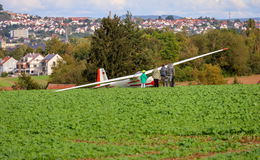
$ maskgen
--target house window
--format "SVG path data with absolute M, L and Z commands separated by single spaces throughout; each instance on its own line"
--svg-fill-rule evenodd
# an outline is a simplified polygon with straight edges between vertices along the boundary
M 37 67 L 37 65 L 34 65 L 34 67 Z
M 56 65 L 56 62 L 53 62 L 53 67 L 57 66 Z
M 34 71 L 31 71 L 31 73 L 34 73 Z

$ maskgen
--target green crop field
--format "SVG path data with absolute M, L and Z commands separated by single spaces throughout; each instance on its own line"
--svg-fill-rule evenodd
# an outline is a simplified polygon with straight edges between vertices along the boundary
M 19 81 L 18 80 L 18 78 L 16 77 L 0 77 L 0 87 L 10 87 L 15 84 L 15 82 Z M 50 76 L 32 76 L 33 81 L 34 80 L 41 85 L 45 85 L 43 86 L 47 85 L 49 77 Z
M 202 158 L 211 160 L 220 159 L 241 159 L 256 160 L 260 158 L 260 85 L 222 85 L 218 86 L 192 86 L 169 88 L 126 88 L 82 89 L 63 92 L 56 92 L 44 90 L 26 91 L 0 91 L 0 159 L 14 160 L 23 159 L 29 160 L 34 159 L 65 159 L 80 160 L 127 159 L 137 159 L 141 160 L 148 159 L 180 160 L 185 159 L 198 159 Z

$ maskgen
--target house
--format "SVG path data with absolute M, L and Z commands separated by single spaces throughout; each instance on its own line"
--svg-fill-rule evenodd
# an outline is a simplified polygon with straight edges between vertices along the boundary
M 17 64 L 17 72 L 20 73 L 24 72 L 25 73 L 32 75 L 38 75 L 42 72 L 41 63 L 41 62 L 44 58 L 41 54 L 37 53 L 29 53 L 25 55 Z
M 63 58 L 57 54 L 49 54 L 45 57 L 44 58 L 41 63 L 42 69 L 42 74 L 47 75 L 51 75 L 53 71 L 53 67 L 57 66 L 58 62 L 62 60 L 63 60 Z
M 9 57 L 5 57 L 2 59 L 0 59 L 0 75 L 4 72 L 9 73 L 13 73 L 15 72 L 17 60 L 14 59 L 14 58 L 7 56 Z

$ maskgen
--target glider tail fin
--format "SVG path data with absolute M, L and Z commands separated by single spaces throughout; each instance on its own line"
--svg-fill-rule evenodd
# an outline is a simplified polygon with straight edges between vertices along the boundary
M 97 72 L 96 82 L 100 82 L 108 80 L 108 78 L 106 74 L 106 70 L 105 72 L 104 68 L 99 68 Z

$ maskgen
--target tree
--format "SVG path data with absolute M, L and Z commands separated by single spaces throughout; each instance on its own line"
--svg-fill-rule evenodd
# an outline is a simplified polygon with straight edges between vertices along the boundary
M 248 34 L 246 38 L 246 43 L 249 48 L 250 57 L 249 64 L 252 71 L 252 73 L 256 74 L 260 74 L 260 42 L 260 29 L 254 28 L 256 29 L 248 31 Z
M 71 84 L 80 84 L 87 81 L 87 79 L 83 77 L 83 74 L 86 68 L 86 66 L 85 61 L 78 61 L 72 56 L 68 54 L 65 54 L 63 58 L 64 60 L 65 61 L 60 61 L 57 66 L 53 69 L 53 72 L 50 77 L 50 82 L 52 83 Z
M 41 47 L 37 47 L 35 50 L 36 53 L 39 53 L 45 55 L 45 53 L 42 47 L 40 46 Z
M 105 68 L 110 78 L 132 74 L 139 70 L 144 69 L 148 66 L 149 62 L 146 57 L 144 53 L 144 47 L 143 43 L 144 39 L 142 37 L 143 34 L 132 21 L 131 13 L 130 15 L 129 11 L 126 17 L 122 22 L 115 14 L 114 18 L 107 17 L 102 19 L 101 26 L 100 28 L 96 30 L 92 38 L 90 57 L 87 63 L 93 64 L 97 67 Z
M 20 46 L 14 50 L 10 52 L 10 56 L 18 60 L 22 58 L 25 54 L 29 53 L 33 53 L 34 51 L 34 49 L 26 45 L 22 45 Z
M 162 60 L 167 60 L 168 62 L 172 62 L 177 60 L 179 58 L 180 50 L 180 45 L 175 34 L 173 32 L 169 31 L 165 30 L 167 31 L 154 31 L 152 35 L 159 40 L 162 46 L 160 52 L 160 54 L 162 58 Z
M 247 24 L 247 30 L 254 30 L 256 28 L 254 19 L 250 19 L 252 18 L 248 19 Z
M 192 40 L 188 35 L 186 32 L 181 32 L 176 34 L 178 42 L 179 42 L 181 50 L 180 49 L 180 54 L 179 59 L 181 59 L 181 60 L 193 57 L 198 56 L 198 47 L 194 44 Z M 179 67 L 191 66 L 194 67 L 198 67 L 203 63 L 203 59 L 198 59 L 184 64 Z
M 237 33 L 233 31 L 227 30 L 213 30 L 203 35 L 195 36 L 193 39 L 195 45 L 199 48 L 199 52 L 205 53 L 223 48 L 228 48 L 230 49 L 224 52 L 226 53 L 215 54 L 211 56 L 206 57 L 205 60 L 206 63 L 219 64 L 225 74 L 230 75 L 235 75 L 233 74 L 242 75 L 246 75 L 250 73 L 251 72 L 248 64 L 250 55 L 249 57 L 248 47 L 245 42 L 245 38 Z
M 83 38 L 79 39 L 75 42 L 74 47 L 73 53 L 74 57 L 78 60 L 88 60 L 90 56 L 91 44 L 91 39 L 89 38 Z
M 170 15 L 165 18 L 167 20 L 174 20 L 174 16 Z
M 46 48 L 45 50 L 47 54 L 51 54 L 55 53 L 56 54 L 60 54 L 62 55 L 66 53 L 66 48 L 67 50 L 68 45 L 67 45 L 61 41 L 57 38 L 52 38 L 52 39 L 47 41 L 46 44 Z
M 0 3 L 0 11 L 4 10 L 3 7 L 2 3 L 1 5 Z
M 249 67 L 248 64 L 250 56 L 248 46 L 246 45 L 245 38 L 241 35 L 232 31 L 226 30 L 217 30 L 209 32 L 208 36 L 209 40 L 212 43 L 209 43 L 209 48 L 212 48 L 212 50 L 217 50 L 221 48 L 230 48 L 223 54 L 219 54 L 213 55 L 208 58 L 208 60 L 212 59 L 213 64 L 219 64 L 223 70 L 232 75 L 234 74 L 241 75 L 247 75 L 251 72 Z
M 0 50 L 0 58 L 4 58 L 5 56 L 5 49 L 4 51 L 1 47 Z

